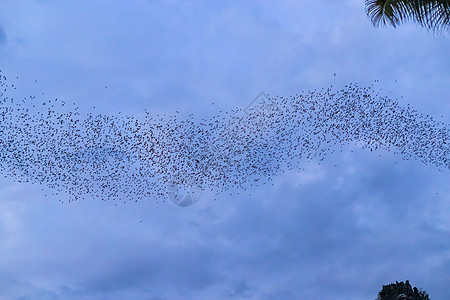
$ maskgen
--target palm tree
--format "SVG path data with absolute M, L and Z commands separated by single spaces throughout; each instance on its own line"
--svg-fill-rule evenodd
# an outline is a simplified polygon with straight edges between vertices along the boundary
M 377 26 L 389 24 L 395 27 L 406 21 L 413 21 L 428 29 L 433 31 L 442 29 L 445 30 L 450 30 L 450 0 L 365 0 L 366 12 L 375 27 Z

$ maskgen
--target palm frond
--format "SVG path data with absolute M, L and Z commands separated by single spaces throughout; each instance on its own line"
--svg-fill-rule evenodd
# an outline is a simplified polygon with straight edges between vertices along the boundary
M 395 27 L 405 22 L 410 21 L 415 22 L 430 30 L 438 30 L 442 29 L 446 30 L 450 29 L 450 0 L 365 0 L 366 13 L 376 27 L 388 24 Z

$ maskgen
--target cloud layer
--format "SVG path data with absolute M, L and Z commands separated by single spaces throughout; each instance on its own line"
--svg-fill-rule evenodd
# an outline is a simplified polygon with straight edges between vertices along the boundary
M 7 37 L 6 33 L 4 29 L 1 25 L 0 23 L 0 46 L 3 46 L 5 43 L 6 45 Z
M 372 152 L 352 143 L 332 147 L 324 159 L 302 160 L 298 170 L 280 169 L 269 184 L 247 188 L 246 193 L 236 188 L 218 195 L 205 189 L 195 206 L 181 208 L 152 198 L 148 201 L 99 201 L 97 196 L 61 204 L 64 193 L 52 197 L 54 189 L 36 184 L 14 182 L 14 175 L 1 178 L 0 194 L 0 299 L 373 299 L 384 284 L 409 279 L 413 286 L 423 287 L 433 299 L 448 299 L 450 210 L 449 171 L 415 159 L 403 160 L 401 155 L 382 148 Z M 0 47 L 0 65 L 10 84 L 16 85 L 8 90 L 17 102 L 35 95 L 35 111 L 47 113 L 41 104 L 57 98 L 67 103 L 54 111 L 66 116 L 78 106 L 81 120 L 90 113 L 126 121 L 125 114 L 144 122 L 146 109 L 152 116 L 177 116 L 178 120 L 192 120 L 198 126 L 202 120 L 236 110 L 236 116 L 244 116 L 246 108 L 261 91 L 282 102 L 290 96 L 333 86 L 336 90 L 352 82 L 364 87 L 372 85 L 374 90 L 398 102 L 398 108 L 415 107 L 425 122 L 450 124 L 450 67 L 448 37 L 429 34 L 413 26 L 406 25 L 399 28 L 374 29 L 365 15 L 363 1 L 205 1 L 133 1 L 108 3 L 88 1 L 18 1 L 0 3 L 0 22 L 7 31 L 7 43 Z

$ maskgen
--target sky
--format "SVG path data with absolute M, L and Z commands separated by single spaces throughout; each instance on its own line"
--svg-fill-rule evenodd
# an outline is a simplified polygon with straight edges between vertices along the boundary
M 16 182 L 11 176 L 0 177 L 0 299 L 9 299 L 286 299 L 375 299 L 384 284 L 406 280 L 428 292 L 433 300 L 450 298 L 450 171 L 413 159 L 406 160 L 390 151 L 373 151 L 350 144 L 341 152 L 330 153 L 323 161 L 304 161 L 301 170 L 281 172 L 273 179 L 273 185 L 250 188 L 249 193 L 234 194 L 202 192 L 193 206 L 177 207 L 167 194 L 166 202 L 149 199 L 121 204 L 92 197 L 68 203 L 46 195 L 52 192 L 50 188 L 36 184 Z M 145 109 L 154 115 L 178 113 L 182 116 L 207 117 L 237 108 L 245 108 L 262 92 L 271 95 L 289 96 L 305 91 L 355 83 L 364 86 L 372 85 L 386 95 L 446 124 L 450 124 L 450 41 L 447 33 L 430 33 L 412 24 L 391 28 L 374 28 L 366 16 L 363 0 L 271 1 L 103 1 L 3 0 L 0 4 L 0 68 L 7 77 L 13 79 L 19 95 L 37 95 L 42 99 L 63 99 L 77 105 L 81 114 L 128 115 L 143 117 Z

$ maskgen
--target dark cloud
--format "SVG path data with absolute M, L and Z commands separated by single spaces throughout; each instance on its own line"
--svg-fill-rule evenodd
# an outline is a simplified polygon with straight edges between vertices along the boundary
M 111 267 L 103 274 L 83 284 L 85 290 L 98 293 L 119 291 L 125 289 L 142 288 L 148 286 L 164 286 L 170 289 L 196 291 L 214 284 L 218 281 L 218 275 L 215 266 L 215 260 L 205 251 L 205 247 L 194 249 L 189 249 L 185 247 L 177 247 L 173 248 L 161 248 L 153 252 L 151 257 L 147 257 L 138 251 L 135 256 L 126 261 L 122 261 L 121 256 L 115 260 L 111 260 Z
M 235 285 L 232 290 L 229 294 L 229 298 L 240 298 L 238 299 L 245 298 L 249 298 L 249 299 L 253 298 L 255 288 L 251 286 L 249 286 L 245 281 L 241 281 Z

